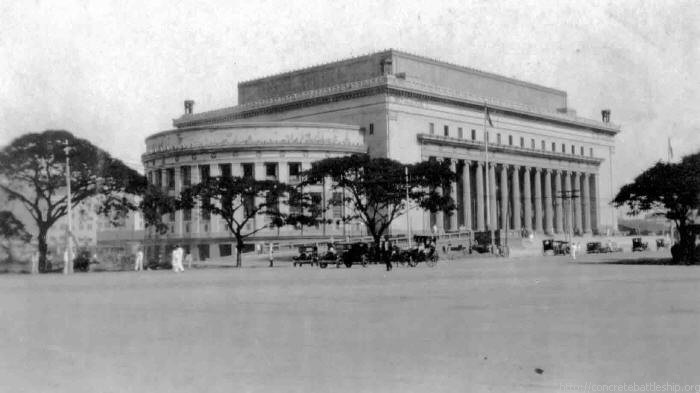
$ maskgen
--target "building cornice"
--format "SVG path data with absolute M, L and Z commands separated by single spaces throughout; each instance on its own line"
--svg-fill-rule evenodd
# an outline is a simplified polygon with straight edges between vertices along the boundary
M 307 128 L 338 129 L 355 130 L 360 131 L 360 127 L 355 125 L 332 123 L 300 122 L 289 122 L 281 121 L 279 122 L 243 122 L 227 123 L 205 124 L 194 126 L 173 129 L 161 131 L 150 135 L 146 138 L 146 141 L 167 135 L 206 130 L 231 129 L 250 128 Z
M 177 128 L 218 123 L 256 116 L 261 114 L 284 111 L 300 107 L 317 105 L 340 100 L 379 94 L 388 94 L 402 96 L 409 96 L 414 98 L 480 109 L 488 106 L 490 110 L 516 116 L 582 128 L 612 136 L 620 132 L 620 126 L 609 123 L 605 123 L 572 115 L 546 111 L 516 103 L 497 100 L 461 92 L 453 89 L 395 77 L 390 75 L 313 90 L 306 91 L 285 96 L 265 99 L 243 105 L 190 115 L 185 115 L 172 121 Z
M 488 148 L 489 152 L 500 152 L 529 157 L 551 159 L 570 162 L 590 164 L 598 166 L 603 162 L 602 158 L 562 153 L 514 146 L 489 143 Z M 457 147 L 474 150 L 484 151 L 484 143 L 480 141 L 469 140 L 421 133 L 417 137 L 421 143 L 443 146 Z

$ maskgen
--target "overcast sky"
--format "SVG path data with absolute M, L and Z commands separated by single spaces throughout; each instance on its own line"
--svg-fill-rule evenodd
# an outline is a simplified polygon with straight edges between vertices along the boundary
M 569 105 L 582 116 L 599 120 L 601 108 L 612 109 L 612 121 L 623 127 L 616 139 L 615 185 L 623 184 L 657 160 L 667 158 L 667 137 L 671 138 L 675 158 L 700 150 L 700 2 L 694 1 L 486 1 L 292 1 L 132 1 L 85 1 L 77 2 L 20 1 L 0 3 L 0 146 L 23 133 L 63 128 L 90 140 L 138 169 L 146 135 L 172 127 L 171 120 L 183 112 L 182 103 L 187 97 L 196 100 L 195 112 L 235 105 L 237 82 L 391 47 L 568 91 Z

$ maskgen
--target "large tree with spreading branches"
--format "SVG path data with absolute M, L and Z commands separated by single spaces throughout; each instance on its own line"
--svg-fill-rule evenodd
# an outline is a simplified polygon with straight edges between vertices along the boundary
M 612 202 L 617 208 L 624 205 L 628 207 L 630 215 L 637 215 L 643 212 L 653 212 L 663 215 L 674 223 L 679 235 L 679 243 L 672 248 L 675 263 L 680 261 L 691 262 L 695 257 L 695 236 L 690 225 L 694 214 L 700 206 L 700 153 L 684 157 L 680 163 L 659 162 L 636 177 L 632 183 L 627 184 L 622 187 Z
M 136 208 L 128 194 L 141 194 L 145 185 L 145 178 L 140 174 L 106 152 L 84 139 L 78 138 L 65 130 L 49 130 L 39 133 L 30 133 L 20 136 L 0 151 L 0 187 L 7 195 L 10 200 L 18 201 L 30 214 L 38 231 L 36 235 L 40 257 L 39 264 L 41 271 L 45 270 L 47 249 L 47 232 L 58 220 L 66 215 L 68 211 L 66 157 L 70 158 L 71 208 L 87 199 L 95 197 L 100 202 L 98 213 L 112 216 L 124 214 L 128 211 Z
M 197 203 L 202 211 L 217 215 L 224 221 L 226 226 L 236 243 L 236 267 L 242 267 L 241 254 L 245 244 L 245 240 L 266 228 L 286 225 L 288 216 L 279 208 L 281 203 L 293 192 L 293 188 L 288 185 L 275 180 L 258 180 L 248 177 L 237 177 L 222 176 L 211 177 L 182 191 L 179 203 L 179 208 L 194 208 Z M 268 216 L 268 221 L 261 219 Z
M 451 170 L 448 162 L 432 160 L 408 165 L 386 158 L 373 158 L 366 154 L 354 155 L 328 158 L 312 163 L 312 167 L 303 173 L 304 181 L 301 186 L 323 183 L 325 179 L 330 179 L 332 189 L 344 195 L 342 199 L 331 199 L 328 205 L 345 205 L 343 222 L 358 220 L 364 224 L 377 246 L 394 220 L 407 210 L 406 192 L 408 188 L 408 199 L 419 207 L 433 212 L 454 210 L 455 204 L 447 192 L 439 192 L 447 189 L 457 176 Z

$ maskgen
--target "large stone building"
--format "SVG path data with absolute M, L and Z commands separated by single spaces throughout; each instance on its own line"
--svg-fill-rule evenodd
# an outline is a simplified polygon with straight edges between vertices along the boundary
M 413 209 L 408 218 L 413 232 L 437 227 L 441 230 L 528 229 L 537 233 L 562 234 L 568 229 L 581 234 L 603 231 L 614 227 L 615 215 L 608 203 L 612 197 L 612 163 L 615 136 L 621 128 L 609 122 L 610 111 L 602 111 L 602 121 L 579 117 L 567 104 L 567 92 L 394 50 L 386 51 L 238 83 L 239 105 L 195 114 L 192 100 L 185 103 L 185 114 L 173 121 L 174 129 L 148 136 L 143 161 L 150 180 L 174 191 L 205 176 L 224 174 L 245 175 L 291 182 L 315 160 L 329 156 L 363 152 L 408 163 L 431 159 L 449 160 L 459 179 L 449 190 L 459 207 L 451 214 L 429 214 Z M 215 218 L 181 211 L 171 218 L 169 241 L 200 246 L 199 256 L 229 254 L 229 239 Z M 258 237 L 330 236 L 361 233 L 362 227 L 337 224 L 316 229 L 272 229 L 258 233 Z M 392 231 L 405 233 L 407 219 L 398 219 Z M 322 199 L 333 198 L 326 186 L 316 190 Z M 484 139 L 488 139 L 488 157 L 485 153 Z

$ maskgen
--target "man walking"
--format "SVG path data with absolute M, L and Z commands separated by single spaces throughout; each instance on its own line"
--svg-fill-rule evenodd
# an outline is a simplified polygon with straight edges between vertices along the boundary
M 172 268 L 174 272 L 184 272 L 183 261 L 183 250 L 178 244 L 172 252 Z
M 139 271 L 143 270 L 143 256 L 144 258 L 143 252 L 141 248 L 141 246 L 138 246 L 135 258 L 135 265 L 134 269 L 135 271 Z

